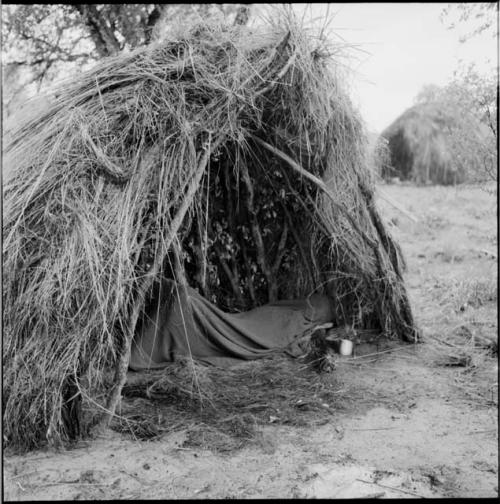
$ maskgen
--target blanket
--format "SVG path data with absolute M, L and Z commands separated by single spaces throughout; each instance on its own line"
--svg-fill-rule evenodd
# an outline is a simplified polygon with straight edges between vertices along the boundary
M 246 312 L 231 314 L 222 311 L 191 288 L 163 289 L 164 295 L 158 295 L 147 311 L 133 341 L 129 366 L 131 370 L 158 369 L 178 359 L 191 356 L 196 360 L 222 367 L 231 366 L 243 360 L 250 360 L 264 357 L 277 352 L 285 352 L 294 357 L 302 353 L 295 341 L 317 325 L 333 321 L 333 309 L 327 296 L 315 294 L 305 299 L 280 301 L 262 306 Z M 168 303 L 165 299 L 173 296 L 173 300 Z M 169 290 L 170 296 L 165 295 L 165 290 Z

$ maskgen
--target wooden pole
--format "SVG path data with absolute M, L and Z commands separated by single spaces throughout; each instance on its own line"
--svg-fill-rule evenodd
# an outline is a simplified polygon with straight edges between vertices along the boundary
M 164 259 L 193 201 L 210 158 L 210 154 L 219 147 L 223 139 L 222 135 L 214 142 L 208 144 L 199 159 L 197 168 L 187 189 L 184 198 L 167 231 L 164 241 L 164 255 L 155 258 L 155 261 L 148 272 L 144 277 L 138 289 L 137 297 L 134 304 L 130 318 L 129 331 L 124 337 L 122 348 L 117 362 L 115 366 L 113 385 L 108 394 L 106 405 L 106 411 L 96 427 L 97 432 L 107 427 L 115 413 L 116 408 L 121 398 L 121 392 L 126 380 L 127 372 L 130 359 L 131 348 L 137 323 L 147 294 L 151 288 L 159 272 Z

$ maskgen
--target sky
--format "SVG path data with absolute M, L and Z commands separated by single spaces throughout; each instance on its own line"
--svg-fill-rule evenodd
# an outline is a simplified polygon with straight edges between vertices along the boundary
M 498 41 L 489 31 L 462 44 L 458 41 L 464 30 L 471 31 L 471 24 L 461 24 L 459 28 L 448 30 L 446 24 L 441 22 L 440 15 L 447 3 L 350 3 L 345 4 L 329 4 L 329 14 L 335 14 L 328 28 L 331 37 L 354 45 L 350 62 L 353 72 L 348 82 L 354 104 L 358 107 L 370 131 L 380 132 L 409 107 L 413 105 L 415 97 L 425 84 L 445 85 L 450 81 L 461 59 L 465 62 L 475 61 L 480 70 L 494 67 L 498 60 Z M 327 4 L 293 4 L 298 13 L 306 10 L 306 16 L 319 23 L 324 19 L 327 12 Z

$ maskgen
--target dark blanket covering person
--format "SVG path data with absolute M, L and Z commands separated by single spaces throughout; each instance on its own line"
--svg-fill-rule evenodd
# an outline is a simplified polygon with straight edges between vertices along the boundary
M 170 281 L 163 284 L 155 301 L 151 303 L 139 327 L 132 346 L 129 366 L 131 370 L 159 369 L 178 359 L 191 356 L 196 360 L 222 367 L 231 366 L 243 360 L 251 360 L 267 356 L 278 351 L 283 351 L 294 357 L 303 353 L 294 342 L 307 331 L 318 325 L 333 321 L 333 311 L 328 296 L 316 294 L 301 300 L 282 301 L 262 306 L 246 312 L 231 314 L 222 311 L 191 288 L 177 288 L 174 282 Z

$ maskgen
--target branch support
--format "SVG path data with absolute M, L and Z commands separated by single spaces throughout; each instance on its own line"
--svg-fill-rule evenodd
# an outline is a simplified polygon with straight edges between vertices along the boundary
M 177 212 L 172 220 L 164 238 L 164 254 L 156 258 L 149 271 L 143 278 L 137 289 L 137 296 L 133 304 L 129 318 L 129 332 L 124 335 L 120 354 L 115 366 L 113 385 L 108 394 L 106 405 L 106 411 L 94 430 L 98 432 L 108 427 L 111 420 L 121 399 L 121 392 L 126 380 L 132 344 L 140 314 L 143 308 L 145 299 L 160 271 L 164 260 L 180 228 L 197 192 L 206 168 L 209 162 L 211 152 L 215 151 L 223 141 L 223 135 L 214 142 L 208 144 L 199 159 L 198 164 Z

